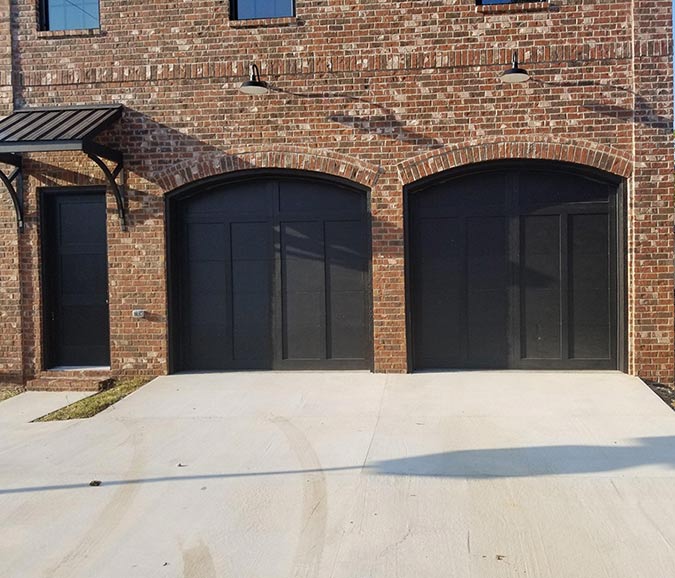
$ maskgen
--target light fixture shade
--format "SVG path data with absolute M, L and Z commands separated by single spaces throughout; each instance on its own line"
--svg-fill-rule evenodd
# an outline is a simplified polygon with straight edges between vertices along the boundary
M 239 89 L 242 93 L 249 95 L 264 95 L 268 94 L 270 90 L 268 84 L 260 79 L 260 75 L 259 70 L 256 64 L 251 64 L 249 68 L 249 80 L 242 83 Z
M 269 92 L 269 88 L 266 82 L 262 81 L 255 81 L 249 80 L 242 83 L 239 89 L 242 93 L 249 95 L 264 95 Z
M 512 60 L 512 64 L 511 68 L 503 72 L 500 77 L 502 82 L 511 83 L 521 83 L 526 82 L 529 78 L 528 72 L 524 69 L 519 67 L 517 52 L 514 51 Z

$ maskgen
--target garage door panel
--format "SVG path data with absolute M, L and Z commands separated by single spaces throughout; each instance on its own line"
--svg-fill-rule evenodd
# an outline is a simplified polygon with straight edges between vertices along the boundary
M 326 334 L 325 323 L 325 307 L 323 294 L 318 292 L 289 292 L 284 295 L 284 318 L 283 322 L 284 328 L 283 359 L 298 360 L 316 360 L 325 358 L 326 354 L 325 338 Z
M 323 359 L 327 356 L 326 345 L 326 283 L 324 233 L 324 222 L 311 222 L 281 223 L 281 248 L 283 296 L 282 314 L 283 334 L 283 359 L 298 360 L 314 360 Z
M 467 281 L 469 295 L 475 291 L 486 291 L 501 287 L 504 291 L 508 282 L 507 251 L 507 237 L 506 220 L 502 217 L 491 217 L 487 218 L 473 218 L 467 219 L 466 230 L 467 239 L 466 243 L 467 251 Z
M 341 211 L 357 213 L 365 212 L 365 195 L 339 186 L 332 186 L 329 191 L 317 186 L 316 182 L 306 181 L 280 181 L 279 186 L 279 209 L 281 213 L 325 212 L 327 216 L 330 212 Z
M 362 260 L 354 259 L 350 261 L 344 260 L 338 262 L 330 261 L 326 264 L 328 271 L 328 276 L 331 292 L 361 290 L 365 288 L 368 263 Z
M 366 238 L 364 234 L 364 227 L 362 221 L 325 221 L 325 232 L 326 252 L 329 260 L 337 262 L 344 260 L 356 259 L 361 261 L 368 258 Z
M 414 225 L 413 233 L 415 252 L 413 259 L 416 265 L 413 272 L 415 291 L 413 298 L 413 309 L 416 365 L 421 368 L 434 368 L 443 367 L 449 358 L 460 362 L 465 356 L 465 336 L 462 332 L 461 323 L 456 320 L 462 315 L 465 287 L 463 271 L 464 264 L 465 233 L 463 220 L 458 218 L 423 219 Z
M 575 284 L 569 298 L 570 322 L 572 330 L 577 323 L 583 323 L 595 325 L 600 324 L 609 326 L 611 317 L 609 297 L 609 292 L 607 287 L 599 288 L 592 286 L 588 286 L 584 288 Z
M 208 324 L 193 324 L 190 328 L 185 347 L 186 369 L 214 370 L 223 368 L 223 357 L 230 357 L 231 345 L 229 328 L 225 325 L 220 323 L 212 323 Z
M 609 287 L 609 270 L 605 255 L 582 255 L 580 256 L 572 256 L 570 259 L 570 276 L 574 287 L 580 290 L 597 290 L 604 291 L 606 299 L 606 293 Z
M 187 368 L 203 367 L 205 369 L 216 369 L 231 347 L 230 337 L 228 329 L 230 322 L 228 302 L 222 298 L 228 294 L 228 274 L 229 264 L 225 261 L 226 227 L 221 224 L 190 223 L 187 228 L 188 250 L 193 257 L 184 266 L 188 274 L 184 288 L 189 304 L 185 313 L 185 320 L 182 330 L 184 334 L 185 361 Z M 222 251 L 216 255 L 203 250 L 203 246 L 211 242 Z
M 522 335 L 521 350 L 522 357 L 526 359 L 561 359 L 561 322 L 559 306 L 551 306 L 552 303 L 559 299 L 560 291 L 546 290 L 526 291 L 524 301 L 521 328 Z
M 607 359 L 611 357 L 612 342 L 611 335 L 611 310 L 613 306 L 611 295 L 611 272 L 607 258 L 610 245 L 609 216 L 605 214 L 592 214 L 588 215 L 571 215 L 569 219 L 570 263 L 570 357 L 578 359 Z
M 272 227 L 271 222 L 263 221 L 261 222 L 233 222 L 230 224 L 231 236 L 231 256 L 232 260 L 269 260 L 273 259 L 272 235 Z
M 505 207 L 504 191 L 507 185 L 506 175 L 500 173 L 484 174 L 481 182 L 477 183 L 470 179 L 456 179 L 430 187 L 424 194 L 415 200 L 419 210 L 436 210 L 442 208 L 459 208 L 462 212 L 473 209 L 482 210 L 487 206 Z M 448 189 L 452 190 L 452 194 L 447 194 Z
M 544 215 L 542 216 L 527 216 L 522 218 L 520 243 L 521 249 L 520 259 L 521 323 L 521 356 L 526 359 L 559 359 L 561 355 L 561 296 L 560 215 Z
M 599 214 L 586 214 L 570 215 L 569 219 L 570 235 L 570 244 L 574 254 L 578 256 L 585 255 L 592 255 L 599 256 L 605 259 L 609 248 L 609 215 L 605 213 Z
M 268 362 L 271 356 L 271 329 L 268 291 L 251 291 L 243 293 L 235 293 L 233 297 L 233 321 L 232 326 L 233 344 L 232 355 L 234 361 L 257 361 L 261 363 Z
M 417 252 L 422 263 L 436 259 L 456 258 L 461 260 L 461 251 L 463 247 L 463 220 L 458 218 L 436 218 L 434 219 L 424 219 L 417 222 L 415 226 L 416 246 L 420 248 Z
M 458 219 L 435 219 L 422 221 L 416 226 L 415 237 L 415 260 L 416 266 L 413 273 L 415 277 L 415 286 L 424 292 L 429 291 L 447 291 L 458 294 L 461 289 L 461 272 L 463 268 L 464 243 L 463 239 L 464 233 L 462 220 Z M 423 294 L 418 301 L 425 301 Z
M 191 222 L 186 228 L 185 234 L 187 238 L 187 253 L 191 262 L 198 261 L 222 261 L 226 259 L 228 254 L 227 247 L 227 232 L 224 223 L 211 223 Z
M 550 205 L 561 205 L 573 203 L 608 202 L 609 198 L 609 189 L 606 184 L 568 173 L 562 173 L 558 175 L 545 172 L 534 171 L 519 173 L 519 197 L 521 206 L 525 207 L 545 204 Z
M 272 289 L 273 269 L 273 241 L 271 221 L 255 221 L 251 222 L 230 222 L 231 287 L 227 288 L 231 294 L 231 346 L 230 358 L 235 367 L 249 363 L 251 367 L 258 367 L 265 364 L 269 358 L 271 349 L 269 314 L 269 295 Z
M 556 214 L 546 216 L 528 216 L 522 218 L 522 230 L 520 239 L 521 247 L 521 254 L 520 258 L 522 270 L 522 278 L 526 287 L 548 287 L 557 286 L 560 282 L 560 217 Z
M 466 228 L 468 241 L 467 244 L 467 250 L 470 257 L 492 257 L 498 260 L 504 261 L 505 257 L 506 241 L 506 219 L 502 216 L 495 217 L 468 217 Z
M 327 354 L 330 359 L 359 359 L 368 343 L 366 287 L 369 264 L 364 222 L 360 221 L 325 221 L 324 226 L 326 260 L 328 339 Z
M 193 295 L 209 295 L 214 294 L 219 296 L 227 287 L 227 271 L 230 262 L 224 261 L 194 261 L 189 264 L 190 284 L 190 293 Z
M 303 223 L 281 224 L 281 252 L 283 283 L 286 292 L 324 292 L 325 286 L 323 232 L 322 223 L 311 222 Z
M 203 365 L 205 369 L 212 369 L 218 365 L 218 360 L 229 351 L 230 347 L 228 328 L 231 322 L 229 314 L 229 302 L 223 297 L 228 295 L 228 274 L 229 264 L 224 260 L 193 260 L 186 265 L 188 275 L 185 291 L 189 300 L 183 331 L 187 338 L 187 363 L 190 368 L 199 367 Z M 190 226 L 188 236 L 191 241 L 199 236 L 198 232 L 213 231 L 217 229 L 220 238 L 224 236 L 225 226 L 205 227 L 200 224 Z M 207 256 L 199 251 L 195 252 L 201 257 Z M 211 235 L 203 235 L 204 239 Z
M 240 294 L 250 292 L 257 292 L 267 295 L 271 283 L 273 263 L 269 260 L 241 260 L 232 262 L 232 290 L 234 294 Z
M 611 359 L 610 340 L 610 326 L 607 324 L 592 324 L 577 322 L 574 326 L 574 331 L 570 338 L 570 357 L 574 359 Z
M 505 288 L 507 269 L 503 255 L 501 258 L 491 257 L 477 257 L 471 258 L 467 264 L 467 275 L 469 292 L 480 291 L 489 291 L 498 286 Z
M 363 222 L 342 222 L 325 222 L 324 228 L 325 234 L 325 242 L 326 264 L 330 288 L 331 291 L 343 291 L 364 290 L 366 277 L 369 266 Z
M 463 290 L 462 275 L 456 272 L 465 266 L 461 260 L 447 260 L 437 259 L 433 261 L 427 261 L 419 265 L 415 275 L 415 286 L 417 291 L 420 295 L 420 300 L 424 300 L 422 296 L 431 293 L 447 293 L 456 296 L 460 296 Z
M 202 213 L 208 214 L 233 215 L 251 214 L 272 216 L 276 189 L 272 183 L 261 181 L 252 186 L 250 182 L 232 183 L 224 187 L 212 187 L 202 191 L 198 190 L 190 197 L 189 202 L 185 206 L 185 210 L 188 217 Z
M 479 367 L 503 367 L 508 361 L 507 339 L 508 329 L 508 304 L 504 290 L 492 291 L 470 292 L 468 296 L 468 317 L 471 321 L 467 328 L 467 364 Z
M 448 362 L 459 363 L 463 360 L 465 353 L 465 335 L 461 321 L 463 303 L 461 299 L 446 293 L 429 293 L 424 294 L 421 299 L 415 302 L 414 318 L 415 356 L 417 368 L 439 368 L 446 367 Z
M 359 359 L 367 344 L 366 303 L 364 291 L 331 291 L 330 296 L 330 359 Z
M 507 256 L 508 244 L 506 219 L 502 217 L 469 217 L 466 222 L 466 294 L 467 312 L 465 329 L 467 334 L 467 365 L 478 367 L 498 367 L 506 362 L 506 340 L 508 325 L 508 269 Z
M 227 327 L 230 323 L 229 313 L 230 309 L 229 304 L 223 297 L 223 294 L 219 292 L 210 292 L 204 291 L 200 292 L 194 291 L 191 295 L 193 305 L 190 310 L 190 323 L 192 327 L 207 324 L 218 324 Z

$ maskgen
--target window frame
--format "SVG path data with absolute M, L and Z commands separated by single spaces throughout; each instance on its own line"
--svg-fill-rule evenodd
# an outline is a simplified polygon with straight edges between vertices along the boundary
M 242 21 L 264 19 L 270 19 L 293 18 L 296 16 L 296 0 L 291 0 L 292 10 L 290 15 L 280 16 L 261 16 L 253 18 L 240 18 L 238 14 L 239 2 L 243 0 L 230 0 L 230 20 L 235 21 Z
M 49 23 L 49 4 L 50 0 L 38 0 L 38 23 L 39 31 L 43 32 L 54 31 L 56 32 L 74 30 L 100 30 L 101 26 L 101 0 L 97 0 L 98 4 L 98 26 L 91 28 L 79 28 L 75 29 L 69 28 L 50 28 Z
M 535 3 L 541 3 L 541 4 L 549 2 L 549 0 L 510 0 L 502 2 L 496 2 L 488 0 L 487 1 L 481 0 L 475 0 L 476 6 L 503 6 L 524 4 Z

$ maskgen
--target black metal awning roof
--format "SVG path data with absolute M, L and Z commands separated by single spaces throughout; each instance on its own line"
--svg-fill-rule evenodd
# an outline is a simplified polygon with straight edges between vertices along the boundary
M 0 153 L 41 152 L 75 150 L 83 150 L 83 144 L 92 139 L 99 133 L 110 126 L 120 118 L 122 113 L 122 106 L 118 105 L 76 106 L 50 108 L 30 108 L 16 111 L 0 121 Z
M 123 167 L 123 156 L 121 152 L 96 142 L 92 140 L 100 133 L 121 118 L 123 109 L 121 105 L 104 105 L 67 106 L 43 108 L 30 108 L 19 110 L 0 120 L 0 162 L 15 166 L 14 172 L 7 174 L 0 169 L 0 180 L 9 192 L 15 207 L 19 228 L 23 230 L 23 204 L 21 171 L 22 165 L 21 153 L 29 153 L 59 151 L 83 151 L 101 168 L 114 194 L 123 228 L 126 224 L 123 190 L 117 183 L 117 178 Z M 101 159 L 106 159 L 115 163 L 115 167 L 112 171 Z

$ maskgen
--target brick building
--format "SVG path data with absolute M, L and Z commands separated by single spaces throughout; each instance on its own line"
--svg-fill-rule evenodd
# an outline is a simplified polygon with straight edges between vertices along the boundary
M 671 0 L 606 1 L 580 0 L 476 5 L 474 0 L 300 0 L 274 3 L 218 0 L 74 2 L 77 14 L 55 0 L 3 0 L 0 6 L 0 113 L 9 119 L 0 129 L 3 175 L 17 177 L 0 190 L 0 379 L 46 387 L 74 374 L 53 368 L 88 367 L 84 375 L 159 374 L 186 369 L 371 368 L 377 372 L 454 368 L 618 369 L 663 383 L 674 382 L 672 71 Z M 271 91 L 253 97 L 238 91 L 254 62 Z M 517 85 L 500 81 L 515 50 L 531 78 Z M 101 164 L 116 174 L 123 212 Z M 16 208 L 8 191 L 16 189 Z

